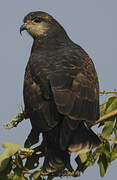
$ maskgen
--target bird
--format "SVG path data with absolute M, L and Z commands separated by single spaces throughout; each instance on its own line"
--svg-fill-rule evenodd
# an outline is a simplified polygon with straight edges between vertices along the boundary
M 85 50 L 70 39 L 66 31 L 59 22 L 48 13 L 39 11 L 29 13 L 24 17 L 23 24 L 20 28 L 20 33 L 25 30 L 26 30 L 33 39 L 33 43 L 30 56 L 25 70 L 23 92 L 25 111 L 31 122 L 32 128 L 35 132 L 42 133 L 42 136 L 44 144 L 44 153 L 45 159 L 42 168 L 42 173 L 47 174 L 54 173 L 66 167 L 70 162 L 71 153 L 82 154 L 80 153 L 85 153 L 97 147 L 101 144 L 100 138 L 95 134 L 91 128 L 91 125 L 94 124 L 100 115 L 99 110 L 99 83 L 97 73 L 93 62 Z

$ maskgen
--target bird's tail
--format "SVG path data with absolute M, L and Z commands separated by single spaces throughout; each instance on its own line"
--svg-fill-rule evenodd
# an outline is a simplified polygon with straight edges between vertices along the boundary
M 69 119 L 65 119 L 63 122 L 62 126 L 60 130 L 60 146 L 61 150 L 66 150 L 67 148 L 69 152 L 74 152 L 78 154 L 87 152 L 91 150 L 93 148 L 98 147 L 101 143 L 101 141 L 97 135 L 88 127 L 84 121 L 77 121 Z
M 69 119 L 65 119 L 63 122 L 60 132 L 60 148 L 63 150 L 68 149 L 68 151 L 72 152 L 76 152 L 77 154 L 84 153 L 89 151 L 93 148 L 98 147 L 101 143 L 101 141 L 97 135 L 88 127 L 84 121 L 77 121 Z
M 71 152 L 75 152 L 78 154 L 87 152 L 96 147 L 100 145 L 101 142 L 98 136 L 89 128 L 87 126 L 84 121 L 77 121 L 66 118 L 63 122 L 54 129 L 49 132 L 45 133 L 43 133 L 43 137 L 46 139 L 47 149 L 45 153 L 45 158 L 42 170 L 42 173 L 46 175 L 47 174 L 55 172 L 64 168 L 65 167 L 70 165 L 70 156 Z

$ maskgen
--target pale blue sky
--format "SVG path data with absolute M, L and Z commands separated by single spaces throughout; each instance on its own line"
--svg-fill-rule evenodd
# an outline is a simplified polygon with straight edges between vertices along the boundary
M 22 37 L 20 36 L 19 29 L 22 22 L 24 16 L 31 11 L 35 11 L 39 10 L 44 11 L 49 13 L 61 23 L 66 30 L 71 39 L 76 43 L 82 46 L 88 53 L 93 60 L 95 64 L 99 76 L 100 86 L 100 90 L 112 90 L 117 87 L 116 81 L 117 71 L 117 13 L 117 0 L 49 0 L 22 0 L 18 1 L 14 0 L 1 0 L 0 7 L 0 17 L 1 21 L 0 26 L 0 91 L 0 119 L 1 117 L 0 126 L 0 144 L 5 141 L 15 142 L 23 145 L 25 139 L 29 132 L 31 127 L 29 121 L 25 121 L 16 128 L 9 131 L 5 130 L 2 126 L 3 123 L 11 119 L 16 115 L 23 104 L 23 98 L 22 94 L 24 70 L 30 54 L 30 50 L 32 43 L 32 39 L 24 32 Z M 99 180 L 103 179 L 104 180 L 116 180 L 116 173 L 117 161 L 115 161 L 109 169 L 105 177 L 100 179 L 99 171 L 97 166 L 90 168 L 78 179 L 82 180 L 88 180 L 92 179 Z M 1 146 L 0 148 L 1 152 L 2 150 Z

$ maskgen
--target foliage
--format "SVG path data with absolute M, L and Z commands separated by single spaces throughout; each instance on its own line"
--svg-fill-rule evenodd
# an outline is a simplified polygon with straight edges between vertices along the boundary
M 35 133 L 36 132 L 32 129 L 25 143 L 25 148 L 21 148 L 19 144 L 9 143 L 7 142 L 3 143 L 3 148 L 5 148 L 5 152 L 3 152 L 0 156 L 0 180 L 29 180 L 27 179 L 34 180 L 46 180 L 44 179 L 50 180 L 56 177 L 72 176 L 75 177 L 79 176 L 83 173 L 84 173 L 87 168 L 94 165 L 96 162 L 99 167 L 100 172 L 100 176 L 103 177 L 107 171 L 108 167 L 111 165 L 112 161 L 116 160 L 117 158 L 117 120 L 115 115 L 107 119 L 105 119 L 99 123 L 98 127 L 100 131 L 99 136 L 102 140 L 102 144 L 98 148 L 87 153 L 78 155 L 75 160 L 77 164 L 77 167 L 75 171 L 73 171 L 72 167 L 63 169 L 62 171 L 55 174 L 52 174 L 45 177 L 41 174 L 41 169 L 40 160 L 44 155 L 40 147 L 38 148 L 30 149 L 32 145 L 36 144 L 39 140 L 39 134 Z M 110 113 L 117 109 L 117 96 L 115 95 L 110 97 L 109 97 L 107 101 L 101 105 L 100 106 L 100 112 L 101 116 L 103 116 Z M 24 118 L 27 118 L 25 113 L 26 112 L 22 111 L 12 120 L 4 125 L 4 126 L 8 128 L 16 127 L 20 121 L 21 122 Z M 37 149 L 41 151 L 38 152 Z

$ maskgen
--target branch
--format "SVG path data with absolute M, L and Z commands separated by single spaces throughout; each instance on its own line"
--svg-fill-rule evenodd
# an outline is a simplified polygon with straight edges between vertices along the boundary
M 102 95 L 107 94 L 105 95 L 109 94 L 113 94 L 117 95 L 117 91 L 110 91 L 108 92 L 104 91 L 100 91 L 101 96 Z
M 26 112 L 23 110 L 21 110 L 21 112 L 11 120 L 8 122 L 3 124 L 4 127 L 8 129 L 10 129 L 14 127 L 17 127 L 19 123 L 23 121 L 23 120 L 28 118 Z
M 95 125 L 106 120 L 115 116 L 117 116 L 117 110 L 115 110 L 111 112 L 101 117 L 99 117 L 101 118 L 97 120 L 94 125 Z

